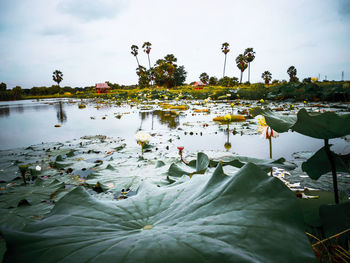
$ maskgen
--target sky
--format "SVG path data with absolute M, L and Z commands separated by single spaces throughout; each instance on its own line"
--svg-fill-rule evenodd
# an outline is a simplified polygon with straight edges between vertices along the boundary
M 268 69 L 272 74 L 273 79 L 288 80 L 287 70 L 289 66 L 296 66 L 298 79 L 320 76 L 320 79 L 341 80 L 342 70 L 346 80 L 350 80 L 350 0 L 215 0 L 89 0 L 0 0 L 0 82 L 6 82 L 8 89 L 18 85 L 24 88 L 53 85 L 52 72 L 57 69 L 64 73 L 60 86 L 83 87 L 106 81 L 127 85 L 136 84 L 138 80 L 136 73 L 137 64 L 135 57 L 131 55 L 131 44 L 139 46 L 139 63 L 148 68 L 147 54 L 142 51 L 142 44 L 147 41 L 152 43 L 150 58 L 152 63 L 168 54 L 174 54 L 178 60 L 177 65 L 184 65 L 187 75 L 186 83 L 198 80 L 201 73 L 206 72 L 211 76 L 222 77 L 224 60 L 224 55 L 221 51 L 221 44 L 227 41 L 230 45 L 230 51 L 227 55 L 226 76 L 239 77 L 240 73 L 235 63 L 235 58 L 250 46 L 256 53 L 256 58 L 251 64 L 251 82 L 262 82 L 261 73 Z M 243 76 L 243 81 L 247 81 L 247 70 Z

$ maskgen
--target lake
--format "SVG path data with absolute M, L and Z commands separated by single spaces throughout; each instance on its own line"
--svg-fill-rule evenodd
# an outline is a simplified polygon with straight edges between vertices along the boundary
M 23 147 L 44 142 L 62 142 L 88 135 L 104 135 L 115 138 L 119 137 L 125 140 L 126 144 L 132 147 L 137 147 L 135 135 L 138 130 L 167 135 L 177 135 L 170 146 L 168 144 L 169 151 L 177 151 L 176 146 L 184 146 L 187 152 L 210 151 L 226 151 L 224 145 L 228 140 L 231 144 L 230 152 L 246 156 L 264 158 L 268 158 L 268 140 L 262 139 L 255 129 L 254 125 L 243 127 L 242 123 L 237 123 L 230 125 L 230 130 L 228 134 L 225 125 L 220 125 L 212 121 L 213 117 L 231 112 L 232 110 L 228 103 L 211 104 L 211 113 L 195 113 L 192 109 L 205 107 L 197 102 L 183 102 L 190 104 L 190 109 L 174 115 L 154 104 L 148 105 L 140 105 L 133 103 L 118 105 L 114 103 L 106 103 L 102 101 L 83 101 L 87 108 L 79 109 L 78 105 L 82 101 L 67 99 L 47 99 L 45 100 L 28 100 L 4 102 L 0 102 L 0 150 Z M 293 132 L 280 134 L 279 138 L 273 139 L 273 158 L 283 157 L 289 160 L 293 159 L 292 153 L 303 151 L 316 151 L 323 145 L 323 141 L 304 136 Z M 350 143 L 342 138 L 331 140 L 334 151 L 344 154 L 350 152 Z M 235 113 L 241 108 L 234 108 Z M 247 120 L 248 124 L 255 120 Z M 168 147 L 165 144 L 158 147 Z M 62 127 L 54 127 L 58 124 Z M 236 130 L 235 135 L 232 130 Z

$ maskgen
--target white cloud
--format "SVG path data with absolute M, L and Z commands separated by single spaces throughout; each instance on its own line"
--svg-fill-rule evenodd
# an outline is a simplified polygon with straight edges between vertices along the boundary
M 113 18 L 119 14 L 127 6 L 127 2 L 123 0 L 63 0 L 59 2 L 58 8 L 61 12 L 69 14 L 77 17 L 86 21 L 96 20 L 104 18 Z
M 13 0 L 11 5 L 1 2 L 0 37 L 0 81 L 8 83 L 9 87 L 19 85 L 28 88 L 33 86 L 53 84 L 51 77 L 53 70 L 58 69 L 65 73 L 62 85 L 81 86 L 93 85 L 97 82 L 108 80 L 122 84 L 137 84 L 136 60 L 130 53 L 131 44 L 140 46 L 139 59 L 141 64 L 148 67 L 147 55 L 140 48 L 145 41 L 152 42 L 151 63 L 171 53 L 178 57 L 178 64 L 183 65 L 188 72 L 187 83 L 196 80 L 203 71 L 212 76 L 222 77 L 224 57 L 220 47 L 223 42 L 229 42 L 231 51 L 227 56 L 226 75 L 239 77 L 239 71 L 234 62 L 236 57 L 248 47 L 253 47 L 256 52 L 256 58 L 251 65 L 251 78 L 254 82 L 261 81 L 261 73 L 269 69 L 275 79 L 287 79 L 286 69 L 292 65 L 296 66 L 300 80 L 308 76 L 327 75 L 329 79 L 339 79 L 341 70 L 345 70 L 345 77 L 350 79 L 350 56 L 348 45 L 350 32 L 349 21 L 339 14 L 339 2 L 310 0 L 285 1 L 271 0 L 266 1 L 252 0 L 248 1 L 228 0 L 213 1 L 209 0 L 186 0 L 170 1 L 160 0 L 102 1 L 82 0 Z M 244 82 L 248 78 L 245 71 Z

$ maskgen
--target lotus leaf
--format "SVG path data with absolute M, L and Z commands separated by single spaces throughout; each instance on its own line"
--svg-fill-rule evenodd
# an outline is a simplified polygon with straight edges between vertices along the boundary
M 17 207 L 21 200 L 26 200 L 30 205 L 34 205 L 46 200 L 50 199 L 51 194 L 53 194 L 60 189 L 64 189 L 64 184 L 56 180 L 50 182 L 46 182 L 38 178 L 33 185 L 21 186 L 17 186 L 9 189 L 7 194 L 0 195 L 0 208 L 12 208 Z
M 302 165 L 302 170 L 308 174 L 310 178 L 316 180 L 322 175 L 326 173 L 331 172 L 331 166 L 327 155 L 326 148 L 324 147 L 319 150 L 311 157 L 305 162 Z M 337 168 L 337 171 L 350 173 L 350 154 L 344 155 L 339 155 L 332 152 L 331 152 L 334 161 Z
M 181 165 L 183 166 L 181 167 L 174 163 L 169 167 L 168 174 L 169 178 L 168 179 L 172 180 L 171 176 L 172 177 L 180 177 L 184 175 L 188 175 L 191 177 L 195 174 L 204 174 L 209 165 L 209 159 L 207 155 L 201 152 L 200 152 L 198 153 L 197 154 L 197 159 L 189 162 L 188 166 Z
M 253 164 L 247 164 L 233 176 L 225 176 L 220 163 L 212 176 L 196 176 L 186 183 L 173 186 L 159 188 L 149 184 L 142 184 L 136 196 L 121 201 L 105 202 L 96 200 L 82 188 L 76 188 L 58 202 L 49 216 L 39 222 L 28 224 L 23 230 L 1 229 L 1 233 L 5 239 L 8 247 L 3 262 L 117 262 L 271 262 L 317 262 L 308 240 L 303 230 L 303 222 L 297 199 L 281 181 L 266 174 Z
M 329 237 L 339 233 L 350 228 L 350 203 L 349 201 L 341 204 L 335 205 L 325 205 L 321 206 L 319 212 L 323 228 L 324 228 L 325 233 L 326 237 Z M 348 232 L 347 236 L 350 237 Z
M 283 116 L 279 114 L 275 113 L 268 109 L 262 109 L 258 107 L 251 110 L 251 114 L 255 116 L 258 115 L 262 115 L 265 117 L 267 125 L 276 131 L 281 133 L 286 132 L 290 129 L 297 132 L 310 137 L 321 139 L 330 139 L 344 136 L 350 134 L 350 114 L 339 115 L 333 112 L 317 113 L 308 113 L 304 108 L 300 109 L 296 116 Z

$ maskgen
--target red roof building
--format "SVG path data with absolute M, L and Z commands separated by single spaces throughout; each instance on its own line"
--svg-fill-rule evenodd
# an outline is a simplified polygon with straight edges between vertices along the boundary
M 199 82 L 195 82 L 191 85 L 194 87 L 196 88 L 194 89 L 202 89 L 204 85 L 205 87 L 207 84 L 201 81 L 197 81 Z
M 99 93 L 107 93 L 108 95 L 108 90 L 112 87 L 110 87 L 105 83 L 97 83 L 95 87 L 95 88 L 98 94 Z

